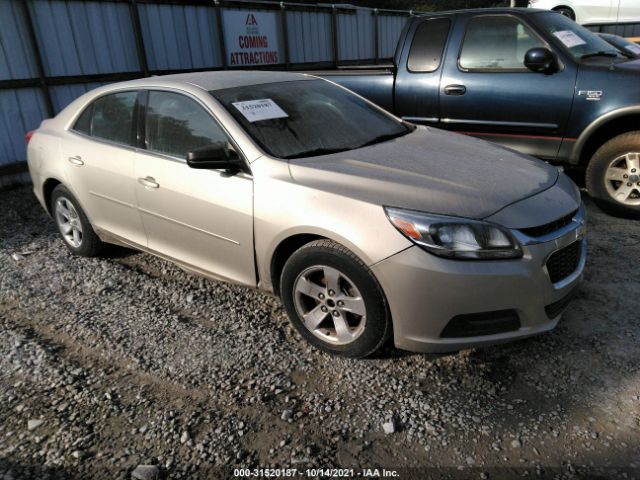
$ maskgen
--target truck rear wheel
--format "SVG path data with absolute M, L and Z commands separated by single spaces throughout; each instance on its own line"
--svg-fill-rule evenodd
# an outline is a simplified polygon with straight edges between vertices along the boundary
M 640 131 L 634 131 L 617 136 L 607 142 L 598 149 L 589 162 L 586 173 L 586 186 L 591 196 L 602 209 L 610 213 L 622 215 L 640 216 Z

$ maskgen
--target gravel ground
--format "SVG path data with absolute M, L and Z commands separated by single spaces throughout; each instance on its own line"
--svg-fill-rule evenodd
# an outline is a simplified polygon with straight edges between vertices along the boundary
M 224 478 L 232 475 L 231 467 L 354 468 L 397 467 L 402 478 L 640 478 L 640 302 L 637 260 L 640 256 L 640 223 L 606 216 L 589 203 L 589 255 L 585 283 L 558 327 L 551 333 L 515 343 L 439 357 L 388 351 L 373 359 L 357 361 L 334 358 L 310 348 L 293 330 L 277 300 L 254 290 L 200 279 L 150 255 L 115 249 L 101 259 L 75 258 L 68 252 L 28 187 L 0 193 L 0 480 L 28 478 Z

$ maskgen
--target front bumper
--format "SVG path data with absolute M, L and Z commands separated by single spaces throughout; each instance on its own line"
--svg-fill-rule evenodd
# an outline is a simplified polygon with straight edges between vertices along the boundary
M 557 324 L 568 299 L 581 279 L 586 260 L 586 247 L 584 210 L 582 206 L 571 223 L 558 231 L 541 238 L 531 238 L 514 231 L 523 246 L 523 258 L 515 260 L 485 261 L 463 261 L 440 258 L 414 246 L 376 264 L 372 268 L 386 294 L 392 315 L 395 345 L 399 348 L 412 351 L 440 353 L 493 344 L 533 335 L 553 329 Z M 454 338 L 443 336 L 443 331 L 453 317 L 515 310 L 520 321 L 516 329 L 500 333 L 472 336 L 459 335 Z M 581 242 L 580 257 L 575 270 L 553 284 L 546 265 L 552 254 L 574 243 Z

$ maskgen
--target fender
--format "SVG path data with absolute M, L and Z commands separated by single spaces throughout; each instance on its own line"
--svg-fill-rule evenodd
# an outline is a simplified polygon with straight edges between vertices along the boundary
M 363 250 L 354 243 L 340 234 L 325 228 L 319 226 L 309 225 L 303 225 L 287 229 L 279 234 L 270 244 L 265 252 L 263 253 L 264 257 L 259 260 L 257 264 L 266 266 L 262 270 L 258 272 L 260 280 L 261 288 L 273 293 L 274 287 L 272 279 L 273 258 L 278 248 L 283 243 L 292 237 L 300 235 L 311 235 L 324 238 L 338 243 L 344 246 L 350 250 L 368 266 L 370 266 L 375 263 Z M 264 261 L 265 258 L 270 261 Z
M 599 117 L 588 125 L 579 136 L 572 149 L 570 159 L 570 163 L 577 165 L 580 161 L 581 154 L 587 142 L 597 130 L 614 120 L 629 115 L 640 115 L 640 105 L 630 106 L 613 110 Z

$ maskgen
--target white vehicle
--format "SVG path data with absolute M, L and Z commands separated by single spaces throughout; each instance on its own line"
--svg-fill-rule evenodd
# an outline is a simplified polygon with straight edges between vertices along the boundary
M 533 8 L 553 10 L 571 18 L 573 20 L 582 25 L 604 24 L 630 22 L 640 22 L 640 0 L 529 0 L 528 6 Z

